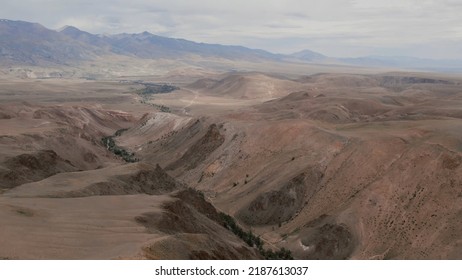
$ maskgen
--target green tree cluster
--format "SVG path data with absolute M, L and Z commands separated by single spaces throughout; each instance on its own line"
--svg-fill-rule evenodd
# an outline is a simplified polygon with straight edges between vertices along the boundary
M 220 217 L 222 221 L 223 226 L 232 232 L 241 239 L 249 245 L 249 246 L 257 248 L 259 252 L 265 259 L 272 260 L 292 260 L 293 258 L 291 251 L 282 247 L 279 251 L 274 251 L 270 249 L 267 250 L 263 248 L 264 243 L 260 237 L 256 236 L 250 231 L 245 231 L 237 225 L 235 221 L 231 216 L 224 213 L 220 213 Z

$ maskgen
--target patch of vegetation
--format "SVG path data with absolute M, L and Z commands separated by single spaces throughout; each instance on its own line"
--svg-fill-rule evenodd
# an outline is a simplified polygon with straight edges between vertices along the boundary
M 152 104 L 152 106 L 156 108 L 162 112 L 170 113 L 171 111 L 172 110 L 168 107 L 163 105 Z
M 170 113 L 171 109 L 167 106 L 149 103 L 150 97 L 151 95 L 158 94 L 162 94 L 169 93 L 176 90 L 180 89 L 181 88 L 171 85 L 165 84 L 147 83 L 140 81 L 136 82 L 142 85 L 146 88 L 137 90 L 136 93 L 142 97 L 141 103 L 150 105 L 162 112 L 165 112 Z
M 260 251 L 261 254 L 268 260 L 293 260 L 292 252 L 284 247 L 277 251 L 272 251 L 271 249 L 267 250 Z
M 17 213 L 23 216 L 30 217 L 34 216 L 33 215 L 33 214 L 30 210 L 24 209 L 17 209 L 16 212 Z
M 135 156 L 134 153 L 131 153 L 119 146 L 117 146 L 113 138 L 116 136 L 120 136 L 120 134 L 124 131 L 118 130 L 114 136 L 106 136 L 102 138 L 102 144 L 110 151 L 116 155 L 122 157 L 123 160 L 127 162 L 131 163 L 139 161 Z
M 118 130 L 117 130 L 114 135 L 116 137 L 121 136 L 123 132 L 127 131 L 129 129 L 127 128 L 123 128 Z
M 162 112 L 170 113 L 171 111 L 171 109 L 169 107 L 162 105 L 155 104 L 147 102 L 148 100 L 145 96 L 144 99 L 140 101 L 140 103 L 148 105 L 150 105 L 158 110 Z
M 205 194 L 201 191 L 196 189 L 190 188 L 188 189 L 190 190 L 198 195 L 201 199 L 205 200 Z
M 147 83 L 140 83 L 145 86 L 145 88 L 137 91 L 138 95 L 145 95 L 160 94 L 169 93 L 171 92 L 179 89 L 179 87 L 174 86 L 165 84 Z
M 264 242 L 259 238 L 261 237 L 256 236 L 250 231 L 247 232 L 237 225 L 235 221 L 231 216 L 224 213 L 220 213 L 220 217 L 222 221 L 224 227 L 233 232 L 237 236 L 249 245 L 249 246 L 257 248 L 259 252 L 265 259 L 270 260 L 293 260 L 293 257 L 291 251 L 284 248 L 282 248 L 278 251 L 274 251 L 270 249 L 267 250 L 263 248 Z

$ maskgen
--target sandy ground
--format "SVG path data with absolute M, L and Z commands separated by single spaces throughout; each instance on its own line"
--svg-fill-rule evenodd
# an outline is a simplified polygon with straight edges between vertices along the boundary
M 140 248 L 162 235 L 148 234 L 142 225 L 137 224 L 133 217 L 146 212 L 161 211 L 161 204 L 164 198 L 156 196 L 138 195 L 128 196 L 104 196 L 81 198 L 55 199 L 51 198 L 1 198 L 0 203 L 2 224 L 0 235 L 3 241 L 1 246 L 2 258 L 19 259 L 88 259 L 143 258 Z

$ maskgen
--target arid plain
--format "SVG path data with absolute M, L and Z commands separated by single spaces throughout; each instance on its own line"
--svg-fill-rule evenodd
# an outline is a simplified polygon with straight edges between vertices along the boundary
M 462 82 L 456 75 L 337 68 L 329 73 L 299 66 L 284 74 L 284 67 L 277 71 L 179 71 L 150 76 L 135 76 L 89 80 L 73 78 L 27 78 L 3 73 L 0 79 L 0 240 L 0 259 L 263 259 L 258 249 L 250 246 L 223 225 L 221 212 L 230 215 L 243 230 L 261 238 L 266 249 L 288 248 L 295 259 L 461 259 L 462 255 Z

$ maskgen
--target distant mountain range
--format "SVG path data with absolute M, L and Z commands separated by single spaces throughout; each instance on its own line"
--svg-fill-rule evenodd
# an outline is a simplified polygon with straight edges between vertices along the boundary
M 277 60 L 284 57 L 262 50 L 252 49 L 240 46 L 229 46 L 213 44 L 198 43 L 186 40 L 163 37 L 146 32 L 135 34 L 96 35 L 68 26 L 58 31 L 48 29 L 39 24 L 20 21 L 0 20 L 0 63 L 35 65 L 48 64 L 71 64 L 77 61 L 86 60 L 91 60 L 99 56 L 113 54 L 153 59 L 164 58 L 177 58 L 192 55 L 196 55 L 204 57 L 218 57 L 230 59 L 257 60 Z
M 23 65 L 39 66 L 62 65 L 71 66 L 78 62 L 95 60 L 106 55 L 117 55 L 147 59 L 175 59 L 194 56 L 205 58 L 212 57 L 232 60 L 265 61 L 281 61 L 305 63 L 334 64 L 370 67 L 385 67 L 453 71 L 462 71 L 462 61 L 436 60 L 402 57 L 373 56 L 354 58 L 332 58 L 310 50 L 305 50 L 288 55 L 276 54 L 263 50 L 239 46 L 199 43 L 182 39 L 178 39 L 159 36 L 146 32 L 135 34 L 97 35 L 83 31 L 71 26 L 65 27 L 58 31 L 48 29 L 37 23 L 0 19 L 0 65 L 6 66 Z
M 405 68 L 414 69 L 429 70 L 447 72 L 462 72 L 462 60 L 444 60 L 428 59 L 412 57 L 402 56 L 366 56 L 368 57 L 348 58 L 337 58 L 337 60 L 350 65 L 355 65 L 369 67 L 382 67 Z

